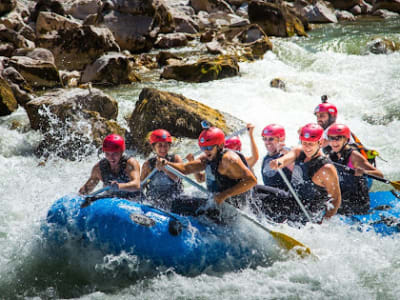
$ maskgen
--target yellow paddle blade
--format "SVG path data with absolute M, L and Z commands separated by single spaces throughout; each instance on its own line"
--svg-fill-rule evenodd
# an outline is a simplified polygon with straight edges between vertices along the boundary
M 390 181 L 390 183 L 395 189 L 400 190 L 400 181 Z
M 276 231 L 270 231 L 270 233 L 275 239 L 281 247 L 291 251 L 294 247 L 297 254 L 302 257 L 305 257 L 312 254 L 310 248 L 306 247 L 306 246 L 298 241 L 287 235 Z

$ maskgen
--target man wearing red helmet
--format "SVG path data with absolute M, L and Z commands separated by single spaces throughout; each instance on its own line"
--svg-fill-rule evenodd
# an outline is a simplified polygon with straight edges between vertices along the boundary
M 246 157 L 247 164 L 248 164 L 251 170 L 258 160 L 259 156 L 258 149 L 254 138 L 253 133 L 255 126 L 249 122 L 246 126 L 250 138 L 251 150 L 252 153 L 250 157 Z M 225 141 L 224 147 L 231 150 L 241 152 L 242 143 L 239 137 L 235 136 Z M 204 172 L 194 174 L 197 181 L 201 183 L 202 182 L 207 182 L 208 186 L 210 183 L 210 178 L 206 178 L 206 173 Z M 185 158 L 189 161 L 193 161 L 194 159 L 193 154 L 188 154 Z M 203 156 L 205 155 L 203 152 Z M 201 159 L 201 157 L 198 158 Z
M 205 170 L 207 177 L 211 179 L 209 184 L 207 184 L 207 189 L 214 194 L 214 199 L 218 205 L 227 200 L 237 207 L 241 207 L 246 198 L 245 193 L 251 189 L 257 182 L 257 180 L 249 168 L 245 158 L 241 153 L 224 149 L 225 137 L 224 133 L 219 128 L 211 127 L 201 132 L 198 143 L 204 153 L 199 159 L 186 163 L 174 163 L 163 160 L 158 160 L 161 165 L 166 164 L 170 165 L 184 174 L 198 173 Z
M 310 123 L 301 128 L 300 135 L 301 147 L 296 147 L 286 154 L 270 162 L 270 167 L 273 169 L 283 168 L 294 162 L 294 167 L 290 181 L 307 210 L 313 214 L 316 219 L 323 210 L 324 212 L 324 218 L 329 218 L 335 214 L 341 205 L 341 196 L 338 176 L 335 168 L 322 153 L 321 148 L 321 140 L 323 132 L 323 128 L 317 124 Z M 293 211 L 296 221 L 304 221 L 303 215 L 297 206 L 293 206 Z
M 290 194 L 286 185 L 279 173 L 275 170 L 271 169 L 269 163 L 273 160 L 282 156 L 291 150 L 285 146 L 285 131 L 282 125 L 274 124 L 269 124 L 262 130 L 261 135 L 265 145 L 267 153 L 263 160 L 261 168 L 261 173 L 264 185 L 256 185 L 255 189 L 255 195 L 260 202 L 258 205 L 262 212 L 269 216 L 277 222 L 280 222 L 284 221 L 285 217 L 289 212 L 286 208 L 290 206 L 292 199 L 290 199 Z M 290 180 L 293 167 L 293 164 L 282 169 L 286 176 Z M 289 204 L 285 203 L 289 200 Z
M 120 197 L 132 198 L 135 197 L 140 196 L 140 166 L 136 159 L 132 157 L 128 157 L 123 154 L 125 150 L 125 142 L 123 138 L 116 134 L 109 134 L 104 140 L 102 149 L 105 155 L 105 158 L 99 161 L 92 169 L 90 177 L 86 183 L 80 188 L 79 193 L 85 195 L 90 193 L 101 180 L 105 186 L 112 186 L 112 195 Z
M 183 186 L 181 180 L 175 175 L 171 173 L 163 167 L 158 166 L 159 168 L 146 186 L 146 196 L 150 199 L 157 202 L 160 207 L 168 208 L 169 204 L 167 200 L 172 200 L 180 195 L 183 190 Z M 152 132 L 149 139 L 151 146 L 156 155 L 155 157 L 151 158 L 145 162 L 142 167 L 141 180 L 143 181 L 150 173 L 156 167 L 157 157 L 163 158 L 171 162 L 175 162 L 179 163 L 183 161 L 180 156 L 176 154 L 168 154 L 172 143 L 172 136 L 167 130 L 161 129 L 157 129 Z
M 378 176 L 383 178 L 383 173 L 370 164 L 364 156 L 349 145 L 351 133 L 349 128 L 345 125 L 336 123 L 328 128 L 328 138 L 331 149 L 329 156 L 332 161 L 349 167 L 355 170 L 354 174 L 345 171 L 345 169 L 340 167 L 337 168 L 340 184 L 342 199 L 342 204 L 338 212 L 338 213 L 347 215 L 360 214 L 366 214 L 370 207 L 370 200 L 368 190 L 367 178 L 361 175 L 368 174 Z

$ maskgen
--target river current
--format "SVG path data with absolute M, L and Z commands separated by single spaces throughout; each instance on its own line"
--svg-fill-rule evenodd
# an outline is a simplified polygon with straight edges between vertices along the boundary
M 400 275 L 400 236 L 381 237 L 371 232 L 361 232 L 342 225 L 336 218 L 319 225 L 309 225 L 300 229 L 282 225 L 277 229 L 308 245 L 319 260 L 294 258 L 278 260 L 271 265 L 228 272 L 187 277 L 176 274 L 171 270 L 164 271 L 155 276 L 138 275 L 135 258 L 124 255 L 93 261 L 90 253 L 77 252 L 75 259 L 64 261 L 48 258 L 42 250 L 40 226 L 50 205 L 61 196 L 76 192 L 89 176 L 91 168 L 100 158 L 94 154 L 81 161 L 68 161 L 53 157 L 40 167 L 41 159 L 34 156 L 33 151 L 40 137 L 38 132 L 12 130 L 11 125 L 15 120 L 28 125 L 26 113 L 20 109 L 10 116 L 0 118 L 0 299 L 22 298 L 33 299 L 71 298 L 88 299 L 398 299 Z M 266 151 L 260 136 L 262 128 L 271 122 L 285 125 L 288 146 L 298 144 L 297 128 L 310 122 L 315 122 L 313 110 L 324 93 L 338 108 L 338 122 L 347 124 L 363 143 L 377 150 L 385 161 L 378 159 L 378 166 L 389 180 L 400 180 L 400 141 L 397 137 L 400 124 L 400 52 L 383 55 L 368 54 L 367 45 L 373 37 L 384 37 L 400 42 L 400 18 L 382 21 L 363 21 L 319 26 L 309 33 L 307 38 L 272 39 L 275 48 L 257 62 L 240 64 L 240 76 L 222 80 L 196 84 L 167 81 L 149 82 L 104 90 L 118 100 L 120 111 L 117 121 L 126 125 L 125 117 L 131 113 L 142 87 L 152 87 L 178 93 L 230 114 L 244 121 L 256 124 L 255 134 L 261 157 L 254 170 L 261 184 L 260 165 Z M 173 151 L 182 155 L 197 150 L 195 141 L 182 141 L 176 145 Z M 273 78 L 281 78 L 286 84 L 286 90 L 271 88 L 269 84 Z M 249 138 L 245 134 L 242 138 L 245 154 L 250 152 Z M 375 182 L 372 190 L 388 190 L 390 186 Z M 146 159 L 138 156 L 141 163 Z M 197 193 L 189 187 L 189 192 Z

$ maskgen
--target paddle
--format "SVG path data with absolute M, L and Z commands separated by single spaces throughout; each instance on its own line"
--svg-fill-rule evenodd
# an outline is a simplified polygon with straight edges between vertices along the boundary
M 266 231 L 273 236 L 279 245 L 283 248 L 287 250 L 291 250 L 295 248 L 296 253 L 302 257 L 311 254 L 311 250 L 303 244 L 291 237 L 287 235 L 270 229 L 248 215 L 244 212 L 236 208 L 235 208 L 237 212 L 246 219 Z M 211 193 L 205 188 L 169 165 L 166 165 L 165 168 L 172 173 L 184 180 L 185 180 L 192 185 L 208 195 Z
M 81 204 L 81 208 L 84 208 L 88 206 L 93 202 L 93 198 L 97 195 L 106 191 L 110 190 L 111 188 L 111 186 L 106 186 L 96 191 L 91 194 L 85 196 L 85 201 Z
M 283 169 L 278 168 L 277 170 L 280 175 L 285 182 L 290 191 L 300 207 L 306 216 L 310 223 L 311 222 L 312 222 L 311 218 L 309 214 L 299 198 L 297 194 L 293 188 L 291 184 L 282 170 Z
M 382 178 L 374 175 L 366 174 L 362 174 L 365 176 L 370 178 L 387 184 L 391 184 L 396 190 L 400 190 L 400 181 L 389 181 L 388 179 Z M 354 175 L 355 174 L 355 170 L 354 169 L 336 162 L 332 162 L 335 166 L 343 168 L 343 169 L 349 173 Z

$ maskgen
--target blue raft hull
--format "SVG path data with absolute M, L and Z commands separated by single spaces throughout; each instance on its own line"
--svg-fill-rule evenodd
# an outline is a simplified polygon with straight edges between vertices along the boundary
M 239 269 L 268 263 L 282 251 L 277 246 L 273 238 L 267 233 L 259 229 L 246 220 L 239 219 L 227 225 L 217 224 L 205 217 L 180 216 L 172 213 L 164 212 L 153 207 L 119 198 L 105 198 L 97 200 L 85 208 L 79 208 L 85 199 L 78 196 L 66 196 L 56 201 L 49 210 L 46 220 L 42 225 L 42 233 L 47 242 L 64 252 L 71 248 L 68 244 L 73 240 L 81 247 L 85 249 L 94 249 L 105 255 L 111 254 L 116 255 L 123 253 L 137 256 L 141 261 L 151 261 L 152 265 L 168 268 L 173 268 L 177 273 L 196 274 L 208 269 L 214 272 Z
M 377 233 L 383 235 L 391 235 L 400 232 L 400 194 L 394 191 L 381 191 L 370 193 L 370 209 L 368 214 L 362 215 L 354 215 L 344 219 L 345 223 L 358 226 L 360 230 L 373 230 Z

